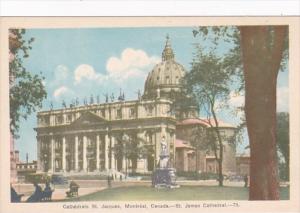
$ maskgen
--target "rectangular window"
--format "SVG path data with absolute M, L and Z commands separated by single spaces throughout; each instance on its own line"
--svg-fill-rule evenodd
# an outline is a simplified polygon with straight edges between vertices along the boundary
M 148 116 L 152 116 L 153 110 L 153 106 L 149 105 L 151 106 L 149 106 L 146 108 L 147 114 Z
M 44 121 L 46 125 L 49 125 L 50 123 L 50 116 L 48 115 L 44 117 Z
M 135 117 L 135 109 L 134 108 L 130 108 L 129 111 L 129 116 L 130 118 Z
M 72 115 L 70 114 L 69 113 L 66 117 L 66 123 L 71 123 L 72 119 Z
M 166 83 L 169 84 L 170 82 L 170 77 L 168 76 L 166 76 Z
M 121 119 L 122 117 L 122 110 L 121 109 L 117 109 L 116 117 L 117 119 Z
M 223 136 L 223 139 L 226 135 L 226 134 L 225 130 L 220 130 L 220 134 L 222 138 Z
M 104 119 L 105 117 L 105 109 L 101 109 L 101 115 Z
M 56 118 L 56 124 L 62 124 L 62 116 L 61 115 L 57 115 Z

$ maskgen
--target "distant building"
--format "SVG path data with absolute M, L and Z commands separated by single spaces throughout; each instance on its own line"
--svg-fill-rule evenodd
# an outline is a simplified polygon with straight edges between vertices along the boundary
M 171 166 L 175 167 L 180 171 L 195 171 L 196 163 L 195 148 L 190 144 L 191 138 L 191 131 L 195 128 L 202 128 L 206 130 L 210 128 L 203 120 L 198 117 L 198 109 L 193 104 L 183 111 L 179 108 L 174 107 L 174 100 L 183 95 L 183 86 L 181 81 L 186 72 L 183 66 L 175 61 L 169 38 L 168 37 L 162 55 L 162 62 L 158 63 L 148 75 L 146 80 L 143 94 L 139 94 L 137 100 L 125 101 L 125 95 L 120 93 L 119 97 L 115 99 L 114 95 L 106 95 L 105 103 L 84 102 L 84 106 L 73 105 L 59 109 L 38 112 L 37 117 L 38 123 L 36 128 L 38 153 L 37 170 L 52 173 L 83 173 L 112 170 L 124 171 L 147 172 L 153 171 L 159 162 L 160 146 L 162 138 L 166 139 L 170 156 Z M 235 147 L 225 141 L 224 150 L 224 172 L 236 172 Z M 210 150 L 202 150 L 198 159 L 198 170 L 216 172 L 215 161 Z M 144 154 L 134 155 L 127 161 L 125 153 L 121 154 L 115 149 L 128 141 L 132 144 L 131 148 L 142 146 L 147 150 Z M 235 126 L 219 122 L 224 136 L 233 135 Z
M 12 135 L 10 133 L 10 179 L 12 183 L 14 183 L 18 181 L 17 176 L 17 171 L 16 164 L 19 160 L 19 151 L 15 150 L 14 144 L 14 140 Z
M 195 154 L 196 152 L 194 147 L 190 145 L 191 144 L 187 141 L 176 139 L 176 158 L 175 167 L 177 171 L 195 171 L 196 167 L 196 158 Z
M 19 156 L 19 152 L 17 151 L 15 156 L 16 156 L 17 161 L 16 164 L 16 173 L 18 180 L 18 182 L 22 182 L 25 181 L 25 177 L 30 174 L 33 174 L 37 172 L 37 161 L 28 162 L 28 154 L 26 154 L 26 162 L 24 162 L 20 161 Z
M 243 155 L 238 155 L 236 156 L 237 172 L 238 175 L 249 175 L 250 173 L 250 155 L 248 154 L 241 154 Z
M 31 162 L 19 162 L 16 164 L 17 170 L 18 181 L 20 182 L 25 181 L 27 175 L 36 173 L 37 171 L 37 161 L 33 161 Z

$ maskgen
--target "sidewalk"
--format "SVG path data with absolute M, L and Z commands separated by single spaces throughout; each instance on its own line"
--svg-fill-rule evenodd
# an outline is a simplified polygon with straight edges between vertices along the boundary
M 78 192 L 78 196 L 82 196 L 106 189 L 107 187 L 107 181 L 103 180 L 76 180 L 80 187 Z M 132 180 L 128 181 L 121 181 L 117 180 L 112 182 L 112 188 L 122 187 L 139 186 L 151 186 L 151 181 L 147 180 L 133 181 Z M 182 186 L 218 186 L 218 182 L 215 180 L 197 180 L 199 181 L 191 180 L 184 180 L 176 182 Z M 29 196 L 33 193 L 34 189 L 33 184 L 14 184 L 14 187 L 18 194 L 22 194 L 26 195 L 22 197 L 22 202 L 25 202 Z M 66 192 L 69 190 L 68 185 L 57 185 L 53 187 L 54 191 L 52 195 L 52 201 L 56 201 L 68 199 L 66 196 Z M 244 182 L 240 181 L 241 182 L 237 182 L 224 181 L 224 186 L 237 187 L 244 187 Z M 282 183 L 279 185 L 284 186 L 289 185 L 286 183 Z M 40 184 L 41 187 L 44 188 L 44 184 Z
M 66 191 L 68 191 L 68 189 L 66 188 L 56 188 L 53 193 L 52 196 L 52 200 L 55 201 L 69 199 L 66 196 Z M 105 189 L 105 187 L 95 187 L 91 188 L 79 188 L 78 192 L 78 196 L 81 196 L 89 194 Z M 32 190 L 32 192 L 28 192 L 24 193 L 26 195 L 22 197 L 21 202 L 26 202 L 26 201 L 28 198 L 33 192 Z

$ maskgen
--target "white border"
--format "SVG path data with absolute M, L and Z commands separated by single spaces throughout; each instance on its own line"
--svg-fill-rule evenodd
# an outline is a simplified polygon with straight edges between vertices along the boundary
M 0 15 L 3 16 L 295 16 L 300 15 L 300 0 L 63 0 L 59 1 L 39 0 L 0 0 Z
M 65 213 L 72 212 L 99 212 L 103 213 L 120 212 L 134 212 L 138 213 L 145 212 L 187 212 L 191 213 L 206 212 L 218 213 L 223 212 L 229 213 L 240 212 L 270 213 L 281 212 L 300 212 L 300 186 L 299 182 L 300 172 L 300 151 L 299 146 L 300 130 L 300 109 L 299 105 L 300 99 L 300 86 L 299 82 L 300 76 L 300 65 L 299 61 L 300 55 L 299 43 L 300 29 L 300 18 L 290 17 L 140 17 L 136 18 L 124 17 L 104 17 L 100 18 L 84 17 L 80 17 L 64 18 L 60 17 L 48 18 L 35 17 L 35 18 L 22 17 L 20 18 L 4 18 L 0 19 L 0 42 L 1 46 L 0 51 L 1 58 L 0 63 L 0 99 L 2 104 L 0 106 L 0 136 L 2 142 L 0 145 L 0 213 L 21 213 L 28 212 L 32 213 L 61 212 Z M 270 24 L 282 25 L 289 24 L 290 54 L 289 67 L 290 109 L 291 117 L 290 121 L 291 129 L 290 135 L 291 155 L 290 154 L 291 169 L 290 200 L 270 201 L 237 201 L 241 208 L 230 207 L 223 209 L 218 208 L 184 209 L 125 209 L 120 210 L 108 209 L 89 210 L 79 209 L 64 209 L 63 206 L 66 202 L 40 203 L 33 204 L 25 203 L 9 203 L 9 184 L 10 180 L 9 171 L 9 128 L 8 69 L 8 29 L 13 27 L 18 28 L 52 28 L 93 27 L 124 27 L 170 26 L 199 26 L 204 25 L 208 26 L 217 25 L 272 25 Z M 195 201 L 144 201 L 139 203 L 174 204 L 179 202 L 182 203 L 192 203 Z M 113 201 L 98 201 L 94 203 L 117 203 L 124 204 L 125 202 Z M 224 201 L 206 201 L 205 202 L 221 203 Z M 81 204 L 90 204 L 94 202 L 79 202 Z M 125 203 L 137 203 L 136 201 L 131 201 Z M 72 202 L 70 204 L 78 204 Z

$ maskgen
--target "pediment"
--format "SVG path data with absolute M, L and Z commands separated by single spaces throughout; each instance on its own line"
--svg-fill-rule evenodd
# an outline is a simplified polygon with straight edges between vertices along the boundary
M 102 117 L 99 116 L 89 111 L 82 113 L 82 115 L 72 123 L 71 122 L 70 126 L 85 126 L 99 124 L 103 124 L 107 122 L 107 120 Z

